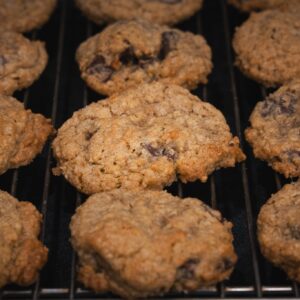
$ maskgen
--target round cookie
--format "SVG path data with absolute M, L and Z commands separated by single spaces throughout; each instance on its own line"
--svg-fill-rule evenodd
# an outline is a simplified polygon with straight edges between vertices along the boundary
M 172 25 L 188 18 L 194 14 L 200 9 L 201 9 L 203 0 L 128 0 L 124 1 L 114 0 L 76 0 L 77 5 L 84 14 L 93 21 L 98 24 L 114 22 L 120 20 L 128 20 L 136 18 L 141 18 L 149 21 L 153 23 Z
M 206 83 L 208 74 L 210 73 L 212 68 L 211 55 L 211 50 L 202 36 L 159 25 L 151 24 L 150 22 L 141 20 L 136 20 L 132 21 L 121 21 L 109 26 L 101 32 L 81 44 L 77 51 L 76 57 L 81 71 L 82 77 L 92 89 L 103 94 L 110 95 L 141 84 L 156 81 L 167 83 L 177 84 L 189 89 L 195 89 L 199 83 Z
M 236 64 L 246 75 L 268 87 L 281 85 L 292 79 L 300 76 L 300 19 L 298 13 L 290 13 L 286 11 L 272 10 L 268 10 L 263 12 L 251 14 L 250 18 L 240 27 L 236 31 L 233 41 L 233 46 L 236 53 Z
M 160 189 L 176 180 L 177 176 L 184 182 L 197 180 L 206 181 L 209 174 L 220 167 L 233 167 L 236 162 L 246 159 L 239 146 L 239 141 L 237 137 L 233 137 L 222 113 L 210 104 L 202 101 L 181 87 L 173 85 L 167 85 L 156 83 L 142 85 L 135 89 L 131 89 L 102 101 L 91 104 L 75 113 L 58 131 L 58 135 L 53 143 L 54 154 L 58 163 L 57 167 L 54 171 L 55 175 L 63 174 L 69 182 L 82 192 L 88 194 L 124 187 L 129 189 L 138 187 Z
M 193 198 L 182 199 L 162 191 L 146 191 L 142 190 L 126 191 L 118 189 L 113 191 L 95 194 L 88 199 L 82 206 L 77 209 L 70 226 L 73 246 L 79 257 L 79 280 L 97 292 L 110 291 L 129 299 L 163 294 L 171 290 L 176 291 L 191 291 L 203 286 L 210 286 L 229 277 L 237 260 L 232 243 L 233 239 L 231 231 L 232 224 L 223 219 L 218 211 L 213 210 L 197 199 Z
M 10 30 L 8 31 L 26 32 L 36 28 L 40 27 L 47 22 L 54 9 L 56 5 L 57 0 L 0 0 L 0 26 L 1 30 L 5 31 Z
M 251 126 L 245 130 L 245 135 L 247 140 L 253 148 L 254 154 L 256 157 L 267 161 L 271 165 L 273 169 L 285 175 L 285 177 L 296 177 L 300 175 L 300 79 L 283 86 L 275 92 L 267 97 L 264 101 L 258 102 L 250 117 Z
M 255 10 L 263 10 L 277 7 L 281 4 L 291 0 L 228 0 L 228 2 L 240 10 L 245 12 L 249 12 Z
M 299 181 L 295 183 L 286 185 L 278 192 L 272 196 L 262 208 L 259 214 L 257 223 L 258 227 L 258 238 L 262 254 L 269 260 L 277 266 L 283 269 L 288 275 L 292 279 L 300 282 L 300 221 L 299 217 L 300 213 L 300 183 Z
M 39 152 L 40 153 L 49 135 L 53 132 L 53 128 L 51 124 L 50 120 L 39 114 L 32 113 L 31 110 L 26 110 L 22 104 L 14 98 L 7 96 L 0 95 L 0 141 L 1 139 L 0 148 L 0 174 L 4 174 L 8 169 L 15 168 L 29 164 Z
M 48 58 L 44 44 L 39 41 L 30 41 L 21 34 L 13 32 L 0 32 L 0 94 L 11 94 L 15 91 L 28 87 L 38 78 L 45 68 Z
M 27 202 L 20 202 L 9 194 L 0 190 L 0 288 L 9 283 L 15 283 L 21 285 L 30 285 L 36 280 L 39 270 L 43 267 L 47 260 L 48 253 L 48 249 L 37 239 L 40 231 L 41 215 L 31 203 Z

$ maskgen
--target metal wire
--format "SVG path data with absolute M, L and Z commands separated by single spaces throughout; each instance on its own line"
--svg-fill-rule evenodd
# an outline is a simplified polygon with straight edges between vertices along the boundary
M 281 300 L 288 295 L 299 297 L 298 285 L 294 282 L 290 285 L 286 286 L 280 285 L 262 285 L 257 254 L 257 248 L 254 230 L 254 218 L 252 213 L 251 200 L 249 189 L 249 180 L 245 163 L 242 163 L 240 167 L 242 180 L 243 191 L 246 213 L 248 231 L 247 232 L 251 250 L 251 262 L 254 276 L 253 281 L 253 285 L 245 286 L 227 286 L 223 282 L 216 287 L 206 288 L 193 292 L 188 295 L 176 294 L 171 294 L 166 297 L 169 299 L 191 299 L 207 297 L 211 299 L 218 299 L 226 297 L 228 299 L 236 299 L 240 298 L 257 299 L 267 295 L 273 297 L 281 296 Z M 15 298 L 36 300 L 41 298 L 54 299 L 73 299 L 77 298 L 84 299 L 90 299 L 103 298 L 105 295 L 97 295 L 88 290 L 80 288 L 76 286 L 76 255 L 73 250 L 71 254 L 70 281 L 67 288 L 43 288 L 39 278 L 32 289 L 28 288 L 19 290 L 6 290 L 0 291 L 0 300 L 4 298 L 15 299 Z M 235 127 L 243 147 L 243 142 L 238 94 L 231 50 L 231 39 L 227 9 L 224 0 L 218 0 L 222 11 L 222 15 L 225 33 L 224 39 L 226 56 L 235 121 Z M 62 60 L 66 38 L 65 28 L 66 24 L 66 1 L 62 0 L 60 4 L 60 12 L 58 41 L 58 45 L 56 59 L 55 80 L 53 90 L 53 96 L 51 112 L 52 121 L 55 124 L 57 112 L 61 76 Z M 41 240 L 44 241 L 46 232 L 46 225 L 49 191 L 51 176 L 50 170 L 51 160 L 51 150 L 47 149 L 41 210 L 44 216 L 44 220 L 41 232 Z M 218 208 L 216 176 L 211 175 L 209 180 L 210 198 L 210 203 L 213 208 Z M 11 184 L 11 193 L 15 195 L 18 184 L 18 170 L 13 173 Z M 197 33 L 202 33 L 201 14 L 198 14 L 196 18 L 196 29 Z M 83 99 L 82 106 L 88 105 L 88 90 L 84 86 L 83 93 Z M 87 20 L 86 31 L 86 39 L 92 35 L 92 24 Z M 183 198 L 183 184 L 178 181 L 177 188 L 177 194 Z M 204 86 L 201 96 L 202 100 L 207 100 L 208 96 L 208 88 Z M 277 189 L 281 189 L 281 184 L 280 177 L 274 172 Z M 76 193 L 76 207 L 82 203 L 82 194 Z M 27 104 L 29 97 L 29 89 L 24 93 L 24 104 Z M 262 88 L 263 99 L 266 95 L 266 90 Z M 109 299 L 118 299 L 111 296 Z

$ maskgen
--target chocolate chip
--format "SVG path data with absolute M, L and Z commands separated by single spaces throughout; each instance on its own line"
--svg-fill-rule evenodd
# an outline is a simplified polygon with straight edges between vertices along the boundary
M 178 279 L 191 279 L 193 278 L 195 274 L 195 270 L 200 261 L 198 258 L 193 258 L 188 260 L 187 260 L 184 264 L 177 268 L 177 272 L 176 277 Z
M 178 34 L 174 31 L 170 31 L 162 33 L 161 40 L 160 50 L 158 56 L 159 59 L 162 60 L 166 58 L 169 53 L 175 49 L 176 49 L 176 47 L 178 39 Z
M 156 148 L 154 147 L 150 144 L 144 144 L 143 142 L 142 147 L 143 147 L 153 156 L 157 157 L 161 156 L 165 156 L 169 159 L 171 160 L 175 160 L 177 158 L 177 154 L 175 150 L 172 148 L 166 148 L 160 147 Z
M 120 55 L 119 60 L 120 60 L 122 64 L 127 65 L 137 65 L 138 63 L 138 59 L 135 54 L 134 52 L 134 48 L 131 46 L 130 46 L 124 50 Z
M 97 55 L 92 61 L 89 65 L 86 71 L 88 75 L 97 75 L 97 76 L 101 82 L 107 82 L 111 77 L 114 72 L 114 69 L 109 66 L 107 66 L 105 62 L 105 58 L 101 55 Z
M 299 240 L 300 240 L 300 227 L 296 225 L 290 225 L 289 223 L 288 227 L 288 231 L 292 239 Z
M 4 66 L 7 62 L 7 59 L 2 55 L 0 55 L 0 66 Z

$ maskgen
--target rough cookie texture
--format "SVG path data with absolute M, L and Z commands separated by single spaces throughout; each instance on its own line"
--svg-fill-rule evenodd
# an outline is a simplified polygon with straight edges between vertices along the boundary
M 4 191 L 0 191 L 0 288 L 9 283 L 15 283 L 21 285 L 30 285 L 36 280 L 39 270 L 43 267 L 47 260 L 48 252 L 47 248 L 37 239 L 40 231 L 41 215 L 31 203 L 27 202 L 20 202 L 16 199 Z
M 171 25 L 177 23 L 186 19 L 193 15 L 197 11 L 201 9 L 203 0 L 128 0 L 124 1 L 116 0 L 76 0 L 77 5 L 85 15 L 97 24 L 114 22 L 120 20 L 128 20 L 136 18 L 142 18 L 154 23 Z
M 0 174 L 2 174 L 9 169 L 29 164 L 39 152 L 40 153 L 48 137 L 53 130 L 50 120 L 39 114 L 32 113 L 31 110 L 26 110 L 22 104 L 14 98 L 7 96 L 0 95 L 0 141 L 1 139 L 0 148 Z
M 28 87 L 38 78 L 45 68 L 48 58 L 44 44 L 39 41 L 30 41 L 21 34 L 12 32 L 0 32 L 0 94 L 11 94 L 15 91 Z
M 56 138 L 53 143 L 54 154 L 58 162 L 55 174 L 63 173 L 67 180 L 82 192 L 89 194 L 121 187 L 130 188 L 139 187 L 160 188 L 173 182 L 177 174 L 182 181 L 207 180 L 207 176 L 217 168 L 234 166 L 236 162 L 246 158 L 239 147 L 238 138 L 232 136 L 222 113 L 210 104 L 202 101 L 181 87 L 173 85 L 166 85 L 159 83 L 141 85 L 136 89 L 132 89 L 90 105 L 74 114 L 59 130 Z
M 292 82 L 280 88 L 274 93 L 270 95 L 262 102 L 258 102 L 250 117 L 251 126 L 245 132 L 246 138 L 253 148 L 255 157 L 265 160 L 277 171 L 284 174 L 287 177 L 294 177 L 300 175 L 300 79 Z
M 257 224 L 258 226 L 258 237 L 261 250 L 264 256 L 273 263 L 284 270 L 288 275 L 292 279 L 300 282 L 300 221 L 299 217 L 300 213 L 300 181 L 296 183 L 285 185 L 281 190 L 272 196 L 262 208 L 259 215 Z
M 165 83 L 171 83 L 180 85 L 190 89 L 196 88 L 199 83 L 206 83 L 208 74 L 210 73 L 212 68 L 211 55 L 211 50 L 202 36 L 159 25 L 152 24 L 148 21 L 136 20 L 134 21 L 121 21 L 109 26 L 100 33 L 90 38 L 79 46 L 76 57 L 82 73 L 82 77 L 92 89 L 100 93 L 110 95 L 132 87 L 138 86 L 140 84 L 155 81 L 161 81 Z
M 277 7 L 281 4 L 291 0 L 228 0 L 229 3 L 233 5 L 237 8 L 242 11 L 247 12 L 255 10 L 261 10 L 273 8 Z
M 290 80 L 300 76 L 300 21 L 299 14 L 280 11 L 278 10 L 268 10 L 260 13 L 253 13 L 250 17 L 236 32 L 233 41 L 233 46 L 236 53 L 236 64 L 246 75 L 268 87 L 281 85 Z
M 47 22 L 55 7 L 57 0 L 0 0 L 0 29 L 5 31 L 10 30 L 20 32 L 26 32 L 39 27 Z
M 201 286 L 207 286 L 212 285 L 229 277 L 237 259 L 232 245 L 233 237 L 231 233 L 232 224 L 223 219 L 218 211 L 213 210 L 197 199 L 193 198 L 180 199 L 162 191 L 126 191 L 118 189 L 110 192 L 95 194 L 88 199 L 76 212 L 71 221 L 71 227 L 72 243 L 79 256 L 79 279 L 86 286 L 99 292 L 109 290 L 127 298 L 132 298 L 163 294 L 170 290 L 181 291 L 195 290 Z

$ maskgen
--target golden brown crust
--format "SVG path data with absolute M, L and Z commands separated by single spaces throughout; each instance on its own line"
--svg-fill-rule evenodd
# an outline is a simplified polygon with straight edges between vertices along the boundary
M 286 185 L 278 192 L 272 196 L 262 208 L 259 214 L 257 223 L 258 227 L 258 238 L 261 250 L 264 256 L 277 266 L 283 269 L 288 275 L 292 279 L 300 282 L 300 223 L 299 219 L 300 209 L 300 181 L 295 183 Z
M 240 10 L 246 12 L 250 12 L 256 10 L 263 10 L 272 8 L 280 6 L 282 3 L 290 1 L 291 0 L 246 0 L 248 1 L 242 0 L 228 0 L 229 3 L 233 5 Z
M 106 23 L 112 23 L 119 20 L 130 20 L 138 17 L 149 21 L 152 23 L 165 24 L 172 25 L 190 17 L 191 16 L 202 7 L 203 0 L 135 0 L 128 0 L 124 1 L 114 0 L 106 1 L 108 0 L 76 0 L 76 4 L 85 15 L 97 24 Z
M 0 93 L 3 94 L 9 95 L 18 90 L 28 87 L 38 78 L 45 68 L 47 63 L 48 57 L 44 43 L 40 41 L 30 41 L 22 35 L 14 32 L 0 31 Z
M 26 32 L 36 28 L 40 27 L 47 22 L 54 9 L 56 5 L 57 0 L 0 0 L 0 26 L 1 30 L 8 31 L 6 30 L 21 32 Z
M 236 64 L 244 74 L 268 87 L 273 86 L 279 86 L 295 78 L 300 77 L 300 37 L 299 33 L 300 27 L 300 23 L 299 14 L 280 11 L 275 9 L 257 13 L 252 13 L 249 19 L 237 29 L 233 39 L 233 46 L 236 53 Z
M 100 93 L 108 95 L 119 93 L 124 90 L 135 87 L 143 83 L 149 83 L 155 81 L 159 81 L 168 84 L 176 84 L 189 89 L 195 89 L 199 83 L 207 83 L 207 77 L 212 68 L 211 55 L 211 50 L 202 36 L 193 34 L 189 32 L 185 32 L 165 26 L 156 25 L 139 19 L 132 21 L 121 21 L 113 24 L 107 27 L 101 32 L 88 39 L 80 45 L 76 53 L 76 58 L 79 65 L 82 77 L 91 88 Z
M 250 117 L 251 127 L 247 128 L 244 135 L 253 148 L 254 154 L 256 157 L 267 161 L 272 168 L 288 177 L 298 177 L 300 174 L 300 138 L 299 134 L 300 128 L 300 80 L 295 80 L 283 86 L 275 92 L 267 97 L 264 101 L 258 103 L 254 109 Z
M 26 165 L 30 163 L 38 153 L 40 153 L 49 135 L 54 131 L 50 121 L 41 115 L 32 113 L 31 110 L 26 110 L 19 101 L 12 97 L 0 95 L 0 138 L 2 142 L 0 146 L 0 174 L 5 173 L 8 169 Z
M 160 189 L 176 180 L 177 175 L 184 182 L 199 179 L 206 182 L 208 176 L 212 171 L 221 167 L 233 167 L 235 163 L 245 159 L 245 156 L 239 147 L 239 140 L 232 136 L 223 114 L 210 104 L 202 101 L 181 87 L 173 85 L 166 85 L 158 83 L 146 84 L 90 105 L 74 114 L 59 130 L 56 138 L 53 143 L 54 154 L 58 162 L 56 174 L 62 173 L 76 188 L 85 193 L 89 194 L 121 187 L 130 189 L 139 187 L 146 188 Z
M 180 291 L 191 291 L 203 286 L 209 286 L 227 278 L 231 273 L 237 258 L 232 243 L 233 237 L 231 233 L 232 224 L 223 219 L 220 213 L 210 208 L 199 200 L 191 198 L 181 199 L 162 191 L 136 190 L 127 191 L 119 189 L 104 193 L 94 194 L 81 206 L 77 210 L 71 221 L 72 244 L 79 256 L 79 280 L 89 287 L 99 292 L 112 291 L 126 298 L 136 298 L 162 294 L 171 290 Z
M 6 192 L 0 191 L 0 288 L 9 283 L 15 283 L 21 285 L 30 285 L 36 280 L 39 271 L 47 261 L 48 250 L 37 238 L 40 230 L 41 216 L 40 214 L 32 204 L 28 202 L 19 202 Z

